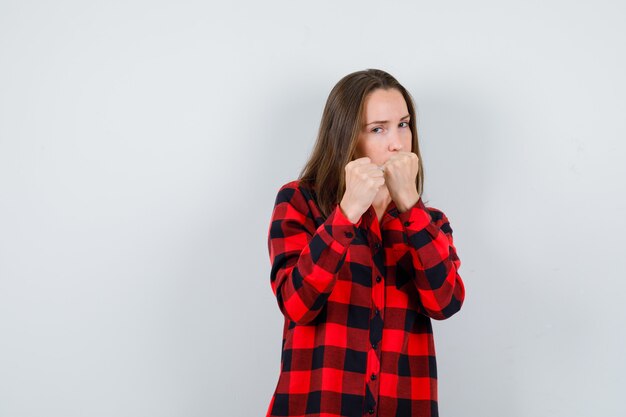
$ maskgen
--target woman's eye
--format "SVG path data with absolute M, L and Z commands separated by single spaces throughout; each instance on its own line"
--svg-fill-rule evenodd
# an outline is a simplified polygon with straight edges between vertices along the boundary
M 409 127 L 409 123 L 407 122 L 401 122 L 399 126 L 402 127 Z
M 382 132 L 382 128 L 378 127 L 374 128 L 372 130 L 373 133 L 378 133 Z

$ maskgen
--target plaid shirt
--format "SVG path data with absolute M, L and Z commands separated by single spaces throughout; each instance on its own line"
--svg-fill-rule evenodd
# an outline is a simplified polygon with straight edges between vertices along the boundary
M 338 206 L 324 219 L 315 201 L 314 190 L 294 181 L 283 186 L 278 193 L 271 221 L 268 240 L 271 263 L 271 285 L 285 319 L 283 335 L 280 377 L 268 411 L 267 416 L 374 416 L 385 417 L 416 416 L 432 417 L 438 415 L 436 363 L 431 318 L 441 320 L 450 317 L 460 309 L 464 299 L 464 285 L 458 273 L 460 262 L 453 244 L 452 230 L 444 213 L 434 208 L 426 208 L 420 198 L 415 206 L 401 214 L 392 201 L 380 223 L 372 206 L 355 225 L 345 217 Z

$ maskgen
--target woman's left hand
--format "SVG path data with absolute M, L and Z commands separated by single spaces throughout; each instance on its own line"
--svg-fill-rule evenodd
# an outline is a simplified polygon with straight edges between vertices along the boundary
M 399 152 L 387 160 L 383 166 L 386 185 L 392 198 L 400 212 L 404 212 L 416 204 L 420 197 L 417 191 L 416 180 L 419 168 L 419 159 L 415 153 L 409 152 Z

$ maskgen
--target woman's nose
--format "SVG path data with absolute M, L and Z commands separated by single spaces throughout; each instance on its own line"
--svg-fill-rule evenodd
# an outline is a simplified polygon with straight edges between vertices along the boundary
M 402 141 L 401 143 L 399 132 L 395 131 L 391 133 L 390 132 L 389 143 L 389 150 L 392 151 L 398 151 L 402 150 Z

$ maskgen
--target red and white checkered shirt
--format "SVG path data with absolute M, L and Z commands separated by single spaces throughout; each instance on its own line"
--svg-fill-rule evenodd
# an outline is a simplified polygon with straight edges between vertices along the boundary
M 297 417 L 375 416 L 384 417 L 418 416 L 433 417 L 438 415 L 436 362 L 431 319 L 443 320 L 460 310 L 465 294 L 464 285 L 458 273 L 460 262 L 453 244 L 452 231 L 444 212 L 424 205 L 421 199 L 406 212 L 400 213 L 392 201 L 380 222 L 372 206 L 355 225 L 345 217 L 338 206 L 325 219 L 319 210 L 313 189 L 293 180 L 278 191 L 270 226 L 268 243 L 271 263 L 271 285 L 285 319 L 280 376 L 267 415 Z

